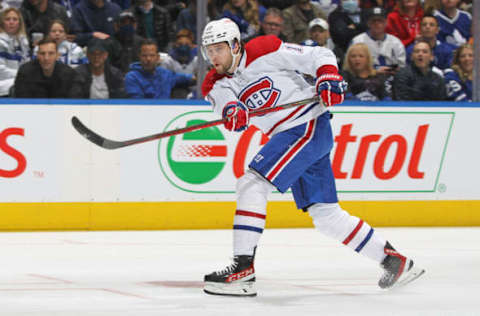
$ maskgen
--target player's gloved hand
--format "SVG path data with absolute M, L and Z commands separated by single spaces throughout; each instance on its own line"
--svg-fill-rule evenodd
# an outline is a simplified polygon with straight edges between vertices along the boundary
M 321 97 L 323 101 L 326 106 L 331 106 L 337 104 L 342 103 L 344 99 L 344 94 L 346 93 L 348 85 L 346 81 L 344 81 L 342 76 L 338 74 L 327 73 L 322 75 L 317 79 L 316 84 L 316 88 L 317 94 Z
M 222 114 L 223 118 L 226 118 L 227 120 L 224 124 L 225 128 L 230 131 L 235 131 L 237 132 L 245 130 L 248 126 L 249 122 L 249 118 L 248 109 L 242 102 L 238 101 L 234 102 L 229 102 L 224 108 Z

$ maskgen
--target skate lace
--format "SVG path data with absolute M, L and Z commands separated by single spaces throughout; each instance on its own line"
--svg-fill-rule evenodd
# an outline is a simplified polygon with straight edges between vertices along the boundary
M 235 270 L 236 269 L 238 265 L 238 261 L 233 258 L 232 261 L 234 261 L 230 265 L 223 269 L 215 272 L 218 275 L 229 274 Z

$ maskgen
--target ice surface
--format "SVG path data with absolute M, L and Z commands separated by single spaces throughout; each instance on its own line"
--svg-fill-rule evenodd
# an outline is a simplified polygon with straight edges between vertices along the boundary
M 185 315 L 192 316 L 215 315 L 286 315 L 290 316 L 323 315 L 480 315 L 480 228 L 381 228 L 377 230 L 399 250 L 409 256 L 426 269 L 426 274 L 406 287 L 390 291 L 380 290 L 376 284 L 381 273 L 377 264 L 311 229 L 266 229 L 258 249 L 256 263 L 258 296 L 254 298 L 237 298 L 205 295 L 202 291 L 202 279 L 204 274 L 223 267 L 230 262 L 232 232 L 228 230 L 176 231 L 0 233 L 0 315 L 27 315 L 31 316 L 74 315 L 90 316 L 97 315 Z

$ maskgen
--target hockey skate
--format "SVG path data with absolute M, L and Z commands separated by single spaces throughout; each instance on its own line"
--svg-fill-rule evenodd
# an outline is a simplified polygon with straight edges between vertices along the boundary
M 205 276 L 204 279 L 205 283 L 204 288 L 204 292 L 208 294 L 218 295 L 239 296 L 256 296 L 257 294 L 255 284 L 254 257 L 255 256 L 242 255 L 233 257 L 233 263 L 222 270 L 214 272 Z
M 412 260 L 401 255 L 387 242 L 384 250 L 387 255 L 380 265 L 384 269 L 384 273 L 378 283 L 381 289 L 389 289 L 405 285 L 418 278 L 425 273 L 425 270 L 416 266 Z

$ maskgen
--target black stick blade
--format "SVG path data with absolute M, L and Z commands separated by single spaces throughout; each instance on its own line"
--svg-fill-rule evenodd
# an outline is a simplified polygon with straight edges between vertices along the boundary
M 99 135 L 91 130 L 82 123 L 77 117 L 73 116 L 71 120 L 71 122 L 73 126 L 77 131 L 80 134 L 88 140 L 97 145 L 103 148 L 108 149 L 115 149 L 121 147 L 121 143 L 109 140 Z

